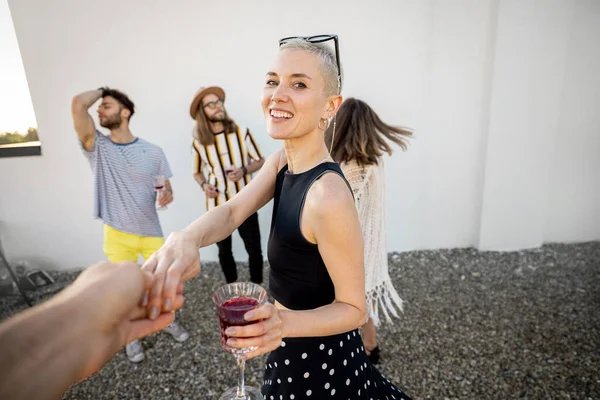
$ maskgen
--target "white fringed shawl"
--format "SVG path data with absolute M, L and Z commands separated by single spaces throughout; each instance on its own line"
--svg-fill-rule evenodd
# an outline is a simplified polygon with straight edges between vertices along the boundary
M 386 246 L 385 211 L 385 186 L 383 162 L 380 158 L 379 164 L 362 167 L 353 162 L 342 164 L 341 168 L 353 191 L 358 212 L 364 243 L 364 258 L 366 293 L 369 314 L 376 326 L 380 323 L 379 311 L 380 307 L 388 322 L 392 322 L 390 314 L 398 318 L 398 310 L 402 311 L 402 301 L 392 284 L 388 269 L 388 260 Z

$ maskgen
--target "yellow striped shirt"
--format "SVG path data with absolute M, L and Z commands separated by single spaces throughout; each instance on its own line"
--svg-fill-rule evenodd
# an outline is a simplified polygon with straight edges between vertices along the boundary
M 226 178 L 227 172 L 232 169 L 247 166 L 252 161 L 257 161 L 261 159 L 262 155 L 249 129 L 238 127 L 237 132 L 226 133 L 222 132 L 214 135 L 215 143 L 206 147 L 197 140 L 192 141 L 195 157 L 195 172 L 204 174 L 208 183 L 218 188 L 219 195 L 214 200 L 207 197 L 206 202 L 207 210 L 224 203 L 241 190 L 252 179 L 249 174 L 244 175 L 239 181 L 234 182 Z

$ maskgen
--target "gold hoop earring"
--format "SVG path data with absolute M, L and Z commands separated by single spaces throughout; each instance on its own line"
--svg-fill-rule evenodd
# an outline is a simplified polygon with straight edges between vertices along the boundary
M 318 128 L 323 131 L 325 131 L 329 128 L 331 120 L 329 119 L 320 119 L 318 124 Z M 325 125 L 324 129 L 321 125 L 322 121 Z

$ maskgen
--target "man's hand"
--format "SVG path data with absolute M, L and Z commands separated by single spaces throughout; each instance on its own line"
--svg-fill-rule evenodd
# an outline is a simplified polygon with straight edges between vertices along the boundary
M 205 193 L 208 198 L 216 198 L 218 195 L 219 194 L 217 188 L 214 186 L 207 183 L 206 183 L 202 185 L 202 186 Z
M 167 190 L 161 190 L 158 199 L 158 205 L 161 207 L 165 207 L 172 202 L 173 202 L 174 198 L 172 192 Z
M 145 308 L 141 306 L 144 294 L 153 285 L 153 278 L 150 274 L 143 272 L 137 264 L 129 262 L 118 263 L 103 262 L 90 267 L 83 272 L 73 283 L 57 296 L 56 300 L 70 302 L 75 306 L 73 318 L 85 334 L 85 345 L 79 379 L 83 379 L 99 370 L 112 356 L 129 342 L 165 328 L 175 319 L 172 312 L 163 313 L 154 320 L 147 319 Z M 183 286 L 179 285 L 172 310 L 180 309 L 183 304 Z
M 235 168 L 227 173 L 227 178 L 232 181 L 235 182 L 239 181 L 244 175 L 244 172 L 242 168 Z

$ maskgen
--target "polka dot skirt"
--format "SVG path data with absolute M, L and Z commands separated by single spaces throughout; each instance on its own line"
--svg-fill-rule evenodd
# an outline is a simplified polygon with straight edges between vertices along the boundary
M 324 399 L 411 400 L 408 396 L 382 376 L 370 363 L 365 351 L 358 329 L 344 334 L 315 338 L 289 338 L 284 340 L 279 348 L 271 353 L 266 361 L 262 393 L 266 400 L 311 399 Z

